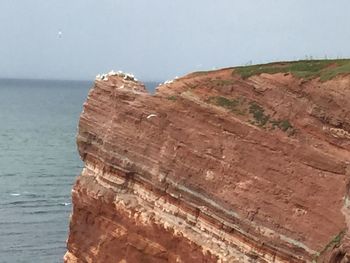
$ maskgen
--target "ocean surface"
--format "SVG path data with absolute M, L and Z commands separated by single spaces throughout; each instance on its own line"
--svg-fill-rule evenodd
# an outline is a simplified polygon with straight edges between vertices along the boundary
M 72 208 L 71 201 L 71 189 L 82 168 L 82 164 L 77 153 L 75 141 L 78 121 L 82 107 L 93 82 L 75 81 L 18 80 L 0 80 L 0 263 L 32 262 L 49 263 L 61 262 L 66 249 L 65 243 L 68 233 L 69 216 Z M 146 83 L 150 90 L 154 89 L 155 83 Z

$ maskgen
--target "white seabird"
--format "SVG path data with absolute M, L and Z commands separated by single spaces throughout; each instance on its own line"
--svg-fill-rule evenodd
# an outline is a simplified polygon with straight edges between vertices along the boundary
M 152 117 L 156 117 L 158 115 L 154 114 L 151 114 L 147 116 L 147 119 L 150 119 Z

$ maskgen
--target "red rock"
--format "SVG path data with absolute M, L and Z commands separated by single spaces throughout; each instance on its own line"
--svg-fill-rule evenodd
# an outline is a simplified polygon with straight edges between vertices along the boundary
M 289 74 L 263 74 L 243 80 L 230 68 L 201 74 L 191 74 L 159 87 L 155 96 L 147 93 L 142 83 L 117 76 L 108 77 L 108 81 L 96 81 L 89 95 L 80 119 L 77 140 L 80 155 L 86 165 L 72 192 L 74 206 L 71 221 L 65 262 L 312 262 L 349 262 L 350 252 L 350 192 L 350 138 L 346 136 L 350 131 L 350 76 L 340 76 L 325 82 L 315 79 L 303 82 Z

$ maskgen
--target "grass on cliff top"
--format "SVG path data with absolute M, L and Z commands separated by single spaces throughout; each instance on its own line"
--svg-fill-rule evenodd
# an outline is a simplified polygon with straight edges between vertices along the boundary
M 234 68 L 233 74 L 238 73 L 244 79 L 254 75 L 258 75 L 264 73 L 272 74 L 277 73 L 290 73 L 297 77 L 306 79 L 310 79 L 320 77 L 320 81 L 326 81 L 331 79 L 335 77 L 340 74 L 350 73 L 350 59 L 340 59 L 336 60 L 303 60 L 292 62 L 285 62 L 264 64 L 247 66 L 239 67 Z

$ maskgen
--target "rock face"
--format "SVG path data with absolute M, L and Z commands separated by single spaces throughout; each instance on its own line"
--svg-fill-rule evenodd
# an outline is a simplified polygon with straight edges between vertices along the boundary
M 350 262 L 350 93 L 350 75 L 340 75 L 326 81 L 315 78 L 304 80 L 287 73 L 263 74 L 243 78 L 234 68 L 194 73 L 158 87 L 155 95 L 148 94 L 142 83 L 119 75 L 109 76 L 107 80 L 98 80 L 90 92 L 79 122 L 78 147 L 85 166 L 72 191 L 73 207 L 65 262 L 303 262 Z

